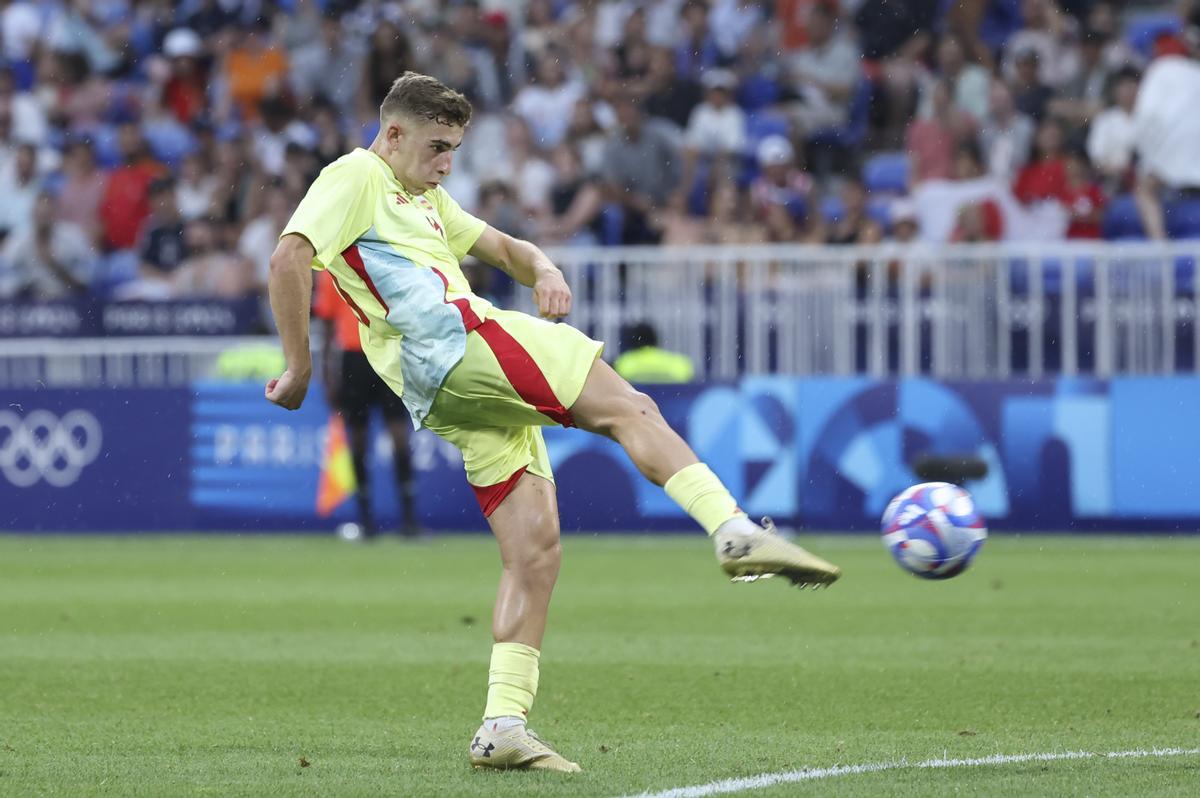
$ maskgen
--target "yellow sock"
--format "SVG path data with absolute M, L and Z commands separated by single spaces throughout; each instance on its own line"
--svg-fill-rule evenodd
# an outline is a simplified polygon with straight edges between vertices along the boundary
M 738 508 L 737 503 L 715 474 L 704 463 L 696 463 L 682 469 L 666 481 L 664 488 L 669 497 L 703 527 L 710 537 L 725 522 L 736 517 L 745 517 L 745 513 Z
M 526 718 L 532 706 L 538 685 L 540 651 L 520 643 L 495 643 L 492 650 L 487 699 L 484 718 L 511 717 Z

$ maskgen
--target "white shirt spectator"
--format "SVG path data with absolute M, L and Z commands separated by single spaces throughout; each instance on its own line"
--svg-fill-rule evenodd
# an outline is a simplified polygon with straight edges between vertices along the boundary
M 1171 187 L 1200 187 L 1200 97 L 1200 64 L 1181 56 L 1165 56 L 1157 59 L 1150 65 L 1141 84 L 1134 110 L 1136 146 L 1143 172 L 1151 174 Z
M 736 56 L 742 45 L 763 21 L 763 12 L 760 3 L 750 0 L 718 0 L 712 6 L 709 16 L 709 26 L 718 48 L 725 57 L 730 58 Z
M 24 61 L 29 59 L 36 43 L 42 32 L 44 20 L 35 3 L 27 2 L 14 2 L 7 7 L 0 16 L 0 29 L 2 29 L 2 44 L 5 58 L 10 61 Z
M 1087 154 L 1094 165 L 1103 172 L 1111 174 L 1123 172 L 1130 166 L 1136 140 L 1136 129 L 1133 115 L 1118 107 L 1112 107 L 1100 113 L 1092 123 L 1088 135 L 1086 144 Z
M 534 84 L 522 88 L 515 97 L 512 106 L 513 111 L 523 118 L 528 125 L 538 146 L 548 150 L 560 143 L 567 129 L 576 102 L 585 95 L 585 88 L 575 81 L 565 81 L 556 87 Z
M 744 112 L 735 104 L 731 103 L 718 107 L 705 101 L 697 106 L 691 113 L 684 137 L 686 147 L 707 154 L 721 154 L 738 153 L 744 148 L 746 141 L 746 121 Z
M 36 300 L 51 300 L 67 298 L 74 295 L 73 291 L 55 274 L 42 258 L 37 245 L 34 224 L 28 224 L 11 234 L 5 242 L 0 260 L 4 261 L 11 270 L 12 283 L 9 288 L 12 293 L 25 294 Z M 58 222 L 52 228 L 49 246 L 52 258 L 79 281 L 86 284 L 89 280 L 94 254 L 88 236 L 79 226 L 66 222 Z

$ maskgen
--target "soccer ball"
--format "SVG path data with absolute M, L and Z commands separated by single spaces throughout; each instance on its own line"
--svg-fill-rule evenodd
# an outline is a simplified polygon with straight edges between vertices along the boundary
M 987 535 L 986 525 L 970 494 L 960 487 L 945 482 L 930 482 L 912 486 L 896 496 L 888 505 L 882 517 L 882 542 L 902 568 L 920 577 L 928 579 L 948 579 L 963 572 L 979 551 Z

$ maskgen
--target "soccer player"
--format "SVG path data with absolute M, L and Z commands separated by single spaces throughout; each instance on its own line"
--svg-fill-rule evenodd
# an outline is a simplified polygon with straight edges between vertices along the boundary
M 536 245 L 509 236 L 464 212 L 442 187 L 472 114 L 466 98 L 431 77 L 407 72 L 395 81 L 380 108 L 381 129 L 369 149 L 358 148 L 323 169 L 286 226 L 270 262 L 269 294 L 284 349 L 286 370 L 266 385 L 265 398 L 289 410 L 301 406 L 312 370 L 308 339 L 312 268 L 329 272 L 336 289 L 358 318 L 364 351 L 373 368 L 402 399 L 415 424 L 424 425 L 462 450 L 467 475 L 499 546 L 503 569 L 493 615 L 493 643 L 484 720 L 469 745 L 469 762 L 479 767 L 580 770 L 525 728 L 537 689 L 540 653 L 549 603 L 560 565 L 559 519 L 553 478 L 540 426 L 554 424 L 579 427 L 617 441 L 646 478 L 661 486 L 713 538 L 720 567 L 735 581 L 781 575 L 802 586 L 833 583 L 840 570 L 749 519 L 715 475 L 666 423 L 654 402 L 634 389 L 600 358 L 602 346 L 568 325 L 548 321 L 568 315 L 573 297 L 560 271 Z M 458 264 L 468 252 L 532 288 L 541 319 L 496 308 L 471 292 Z
M 330 408 L 340 412 L 346 425 L 355 477 L 359 524 L 343 524 L 338 533 L 348 539 L 372 539 L 378 532 L 373 513 L 368 459 L 369 451 L 368 428 L 372 406 L 379 406 L 393 444 L 393 474 L 403 502 L 401 534 L 408 539 L 420 534 L 415 512 L 415 495 L 408 435 L 408 414 L 399 397 L 376 374 L 363 352 L 357 317 L 341 299 L 334 287 L 332 273 L 327 272 L 317 286 L 313 314 L 324 321 L 324 348 L 322 354 L 322 381 Z

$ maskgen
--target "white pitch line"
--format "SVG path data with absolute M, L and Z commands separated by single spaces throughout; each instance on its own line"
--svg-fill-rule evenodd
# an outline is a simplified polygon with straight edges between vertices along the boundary
M 1112 759 L 1200 755 L 1200 748 L 1154 748 L 1098 753 L 1084 751 L 999 755 L 968 759 L 933 759 L 912 763 L 903 760 L 762 774 L 757 776 L 716 781 L 701 785 L 671 789 L 659 792 L 644 792 L 630 798 L 703 798 L 707 796 L 760 789 L 780 784 L 799 782 L 901 769 L 940 769 L 1030 762 L 1105 758 Z

